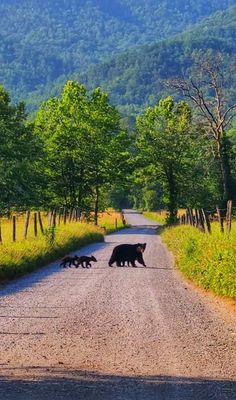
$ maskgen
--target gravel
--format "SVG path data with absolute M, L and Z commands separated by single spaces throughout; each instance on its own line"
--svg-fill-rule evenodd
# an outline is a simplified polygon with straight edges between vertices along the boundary
M 2 287 L 0 291 L 0 400 L 45 400 L 49 399 L 122 400 L 222 400 L 236 400 L 236 316 L 232 309 L 219 299 L 197 289 L 185 280 L 173 266 L 172 257 L 156 232 L 156 225 L 141 214 L 126 210 L 125 217 L 133 227 L 115 233 L 106 237 L 106 242 L 88 246 L 75 253 L 79 255 L 95 255 L 98 261 L 91 269 L 59 268 L 59 260 L 35 272 Z M 109 267 L 108 263 L 113 247 L 121 243 L 139 243 L 147 242 L 147 247 L 143 257 L 148 267 Z

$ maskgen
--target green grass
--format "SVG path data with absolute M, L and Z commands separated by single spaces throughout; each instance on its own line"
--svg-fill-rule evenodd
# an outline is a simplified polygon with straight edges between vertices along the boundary
M 157 212 L 151 211 L 147 211 L 143 212 L 143 215 L 148 218 L 161 224 L 165 224 L 166 222 L 167 214 L 165 210 L 161 211 L 155 211 Z
M 166 229 L 162 234 L 163 240 L 172 252 L 174 256 L 177 266 L 186 277 L 207 290 L 211 291 L 218 295 L 236 299 L 236 221 L 232 225 L 232 230 L 230 234 L 222 234 L 219 230 L 218 223 L 212 224 L 212 234 L 203 233 L 194 227 L 188 226 L 179 226 Z
M 25 215 L 17 214 L 17 241 L 12 243 L 12 220 L 2 219 L 1 222 L 2 238 L 3 242 L 0 245 L 0 281 L 7 280 L 34 270 L 45 265 L 70 252 L 78 249 L 86 245 L 91 243 L 104 241 L 104 227 L 107 234 L 123 227 L 121 214 L 111 209 L 106 212 L 99 214 L 98 225 L 96 228 L 93 223 L 79 222 L 72 222 L 65 225 L 62 223 L 55 228 L 46 229 L 46 234 L 42 235 L 38 227 L 38 236 L 34 238 L 33 219 L 33 213 L 31 213 L 27 240 L 23 239 Z M 48 217 L 42 212 L 42 217 L 44 228 L 48 223 Z
M 119 230 L 125 228 L 125 227 L 123 224 L 121 216 L 121 213 L 111 210 L 107 210 L 106 212 L 102 213 L 99 214 L 98 223 L 99 226 L 107 228 L 106 229 L 106 233 L 111 233 L 117 230 Z
M 91 224 L 81 223 L 73 223 L 65 225 L 61 225 L 54 230 L 48 230 L 46 235 L 41 235 L 36 238 L 31 238 L 28 240 L 23 240 L 13 243 L 4 243 L 0 245 L 1 254 L 0 259 L 0 280 L 12 279 L 24 273 L 26 273 L 36 269 L 64 255 L 68 252 L 78 249 L 90 243 L 96 242 L 100 242 L 104 240 L 103 230 Z

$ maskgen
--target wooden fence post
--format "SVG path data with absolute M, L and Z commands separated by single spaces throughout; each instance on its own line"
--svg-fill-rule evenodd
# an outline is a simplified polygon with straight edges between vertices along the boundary
M 42 235 L 44 232 L 44 230 L 42 220 L 40 211 L 38 211 L 38 219 L 40 228 Z
M 115 220 L 115 228 L 117 231 L 117 217 Z
M 187 208 L 186 211 L 186 224 L 189 224 L 189 212 Z
M 198 209 L 195 209 L 195 226 L 199 228 L 200 222 L 199 218 L 199 214 Z
M 37 212 L 35 212 L 34 215 L 34 235 L 36 238 L 38 233 L 37 226 Z
M 14 215 L 12 219 L 13 223 L 13 242 L 17 241 L 16 240 L 16 216 Z
M 78 218 L 79 212 L 78 208 L 75 208 L 75 221 L 78 222 Z
M 61 221 L 61 208 L 59 209 L 58 218 L 58 225 L 60 225 Z
M 123 212 L 121 212 L 121 217 L 123 226 L 127 225 L 126 224 L 126 222 Z
M 30 217 L 30 211 L 26 211 L 25 223 L 24 228 L 24 234 L 23 236 L 25 240 L 27 237 L 29 223 Z
M 55 209 L 53 211 L 52 219 L 52 223 L 53 227 L 56 227 L 56 219 L 57 213 Z
M 199 216 L 199 218 L 200 226 L 204 233 L 205 231 L 204 217 L 203 210 L 201 209 L 198 210 Z
M 1 220 L 0 221 L 0 242 L 2 245 L 2 233 Z
M 71 222 L 72 218 L 73 208 L 70 208 L 69 217 L 69 222 Z
M 64 226 L 66 224 L 67 218 L 67 210 L 65 206 L 63 212 L 63 216 Z
M 189 209 L 190 221 L 190 223 L 193 227 L 194 225 L 194 221 L 193 210 L 191 209 Z
M 211 234 L 211 226 L 209 216 L 207 212 L 203 209 L 202 209 L 204 220 L 204 221 L 206 224 L 208 232 Z
M 218 206 L 216 207 L 218 218 L 219 223 L 221 232 L 223 233 L 224 231 L 224 225 L 223 216 L 221 215 L 221 211 L 219 207 Z
M 226 228 L 228 233 L 232 232 L 231 231 L 231 227 L 232 215 L 232 200 L 230 200 L 227 202 L 227 206 L 226 221 Z
M 51 224 L 51 211 L 49 211 L 48 214 L 48 228 L 50 228 Z

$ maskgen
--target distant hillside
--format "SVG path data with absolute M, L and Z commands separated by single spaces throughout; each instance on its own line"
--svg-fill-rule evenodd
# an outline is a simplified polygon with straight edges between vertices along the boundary
M 141 110 L 146 106 L 154 103 L 159 99 L 167 94 L 166 87 L 164 84 L 165 80 L 171 77 L 179 76 L 190 67 L 191 71 L 191 57 L 193 52 L 198 49 L 212 49 L 232 56 L 236 54 L 236 5 L 228 10 L 223 12 L 218 12 L 190 30 L 173 39 L 168 39 L 153 45 L 146 46 L 115 56 L 109 61 L 105 63 L 91 67 L 87 74 L 76 73 L 70 76 L 70 78 L 84 82 L 88 87 L 93 88 L 100 85 L 104 90 L 109 92 L 111 100 L 125 114 L 135 114 Z M 52 84 L 47 85 L 39 90 L 29 94 L 26 99 L 31 108 L 37 107 L 40 101 L 51 96 L 58 95 L 65 81 L 66 77 L 61 77 Z M 235 76 L 231 75 L 231 88 L 229 92 L 233 98 L 236 93 L 236 71 Z
M 232 57 L 236 55 L 236 5 L 225 12 L 219 12 L 205 20 L 199 25 L 185 33 L 173 39 L 169 39 L 150 46 L 144 46 L 139 49 L 116 56 L 108 62 L 91 68 L 87 74 L 77 77 L 90 87 L 100 86 L 104 89 L 109 92 L 112 102 L 119 105 L 120 109 L 125 113 L 136 113 L 145 106 L 152 104 L 168 93 L 164 82 L 168 79 L 172 77 L 182 76 L 184 71 L 191 72 L 191 58 L 194 51 L 212 49 L 217 52 L 221 52 Z M 231 87 L 229 90 L 231 97 L 236 98 L 236 68 L 235 74 L 230 76 L 231 80 Z
M 236 2 L 233 0 L 113 0 L 1 0 L 0 7 L 1 22 L 0 27 L 0 81 L 10 92 L 14 99 L 24 98 L 30 92 L 52 82 L 59 77 L 63 80 L 75 71 L 84 71 L 91 64 L 103 61 L 115 53 L 173 36 L 178 33 L 183 32 L 186 28 L 218 10 L 223 10 Z

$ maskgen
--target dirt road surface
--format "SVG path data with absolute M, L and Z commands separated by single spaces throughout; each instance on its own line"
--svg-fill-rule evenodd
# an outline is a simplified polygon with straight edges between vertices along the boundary
M 95 255 L 98 261 L 91 269 L 74 268 L 58 269 L 58 262 L 0 288 L 0 400 L 83 400 L 236 400 L 236 317 L 222 302 L 198 290 L 184 280 L 174 268 L 171 256 L 156 233 L 155 224 L 138 214 L 127 210 L 126 217 L 133 227 L 108 236 L 106 242 L 88 246 L 76 254 Z M 108 267 L 108 261 L 114 246 L 120 243 L 132 243 L 146 242 L 148 246 L 143 256 L 148 267 Z

